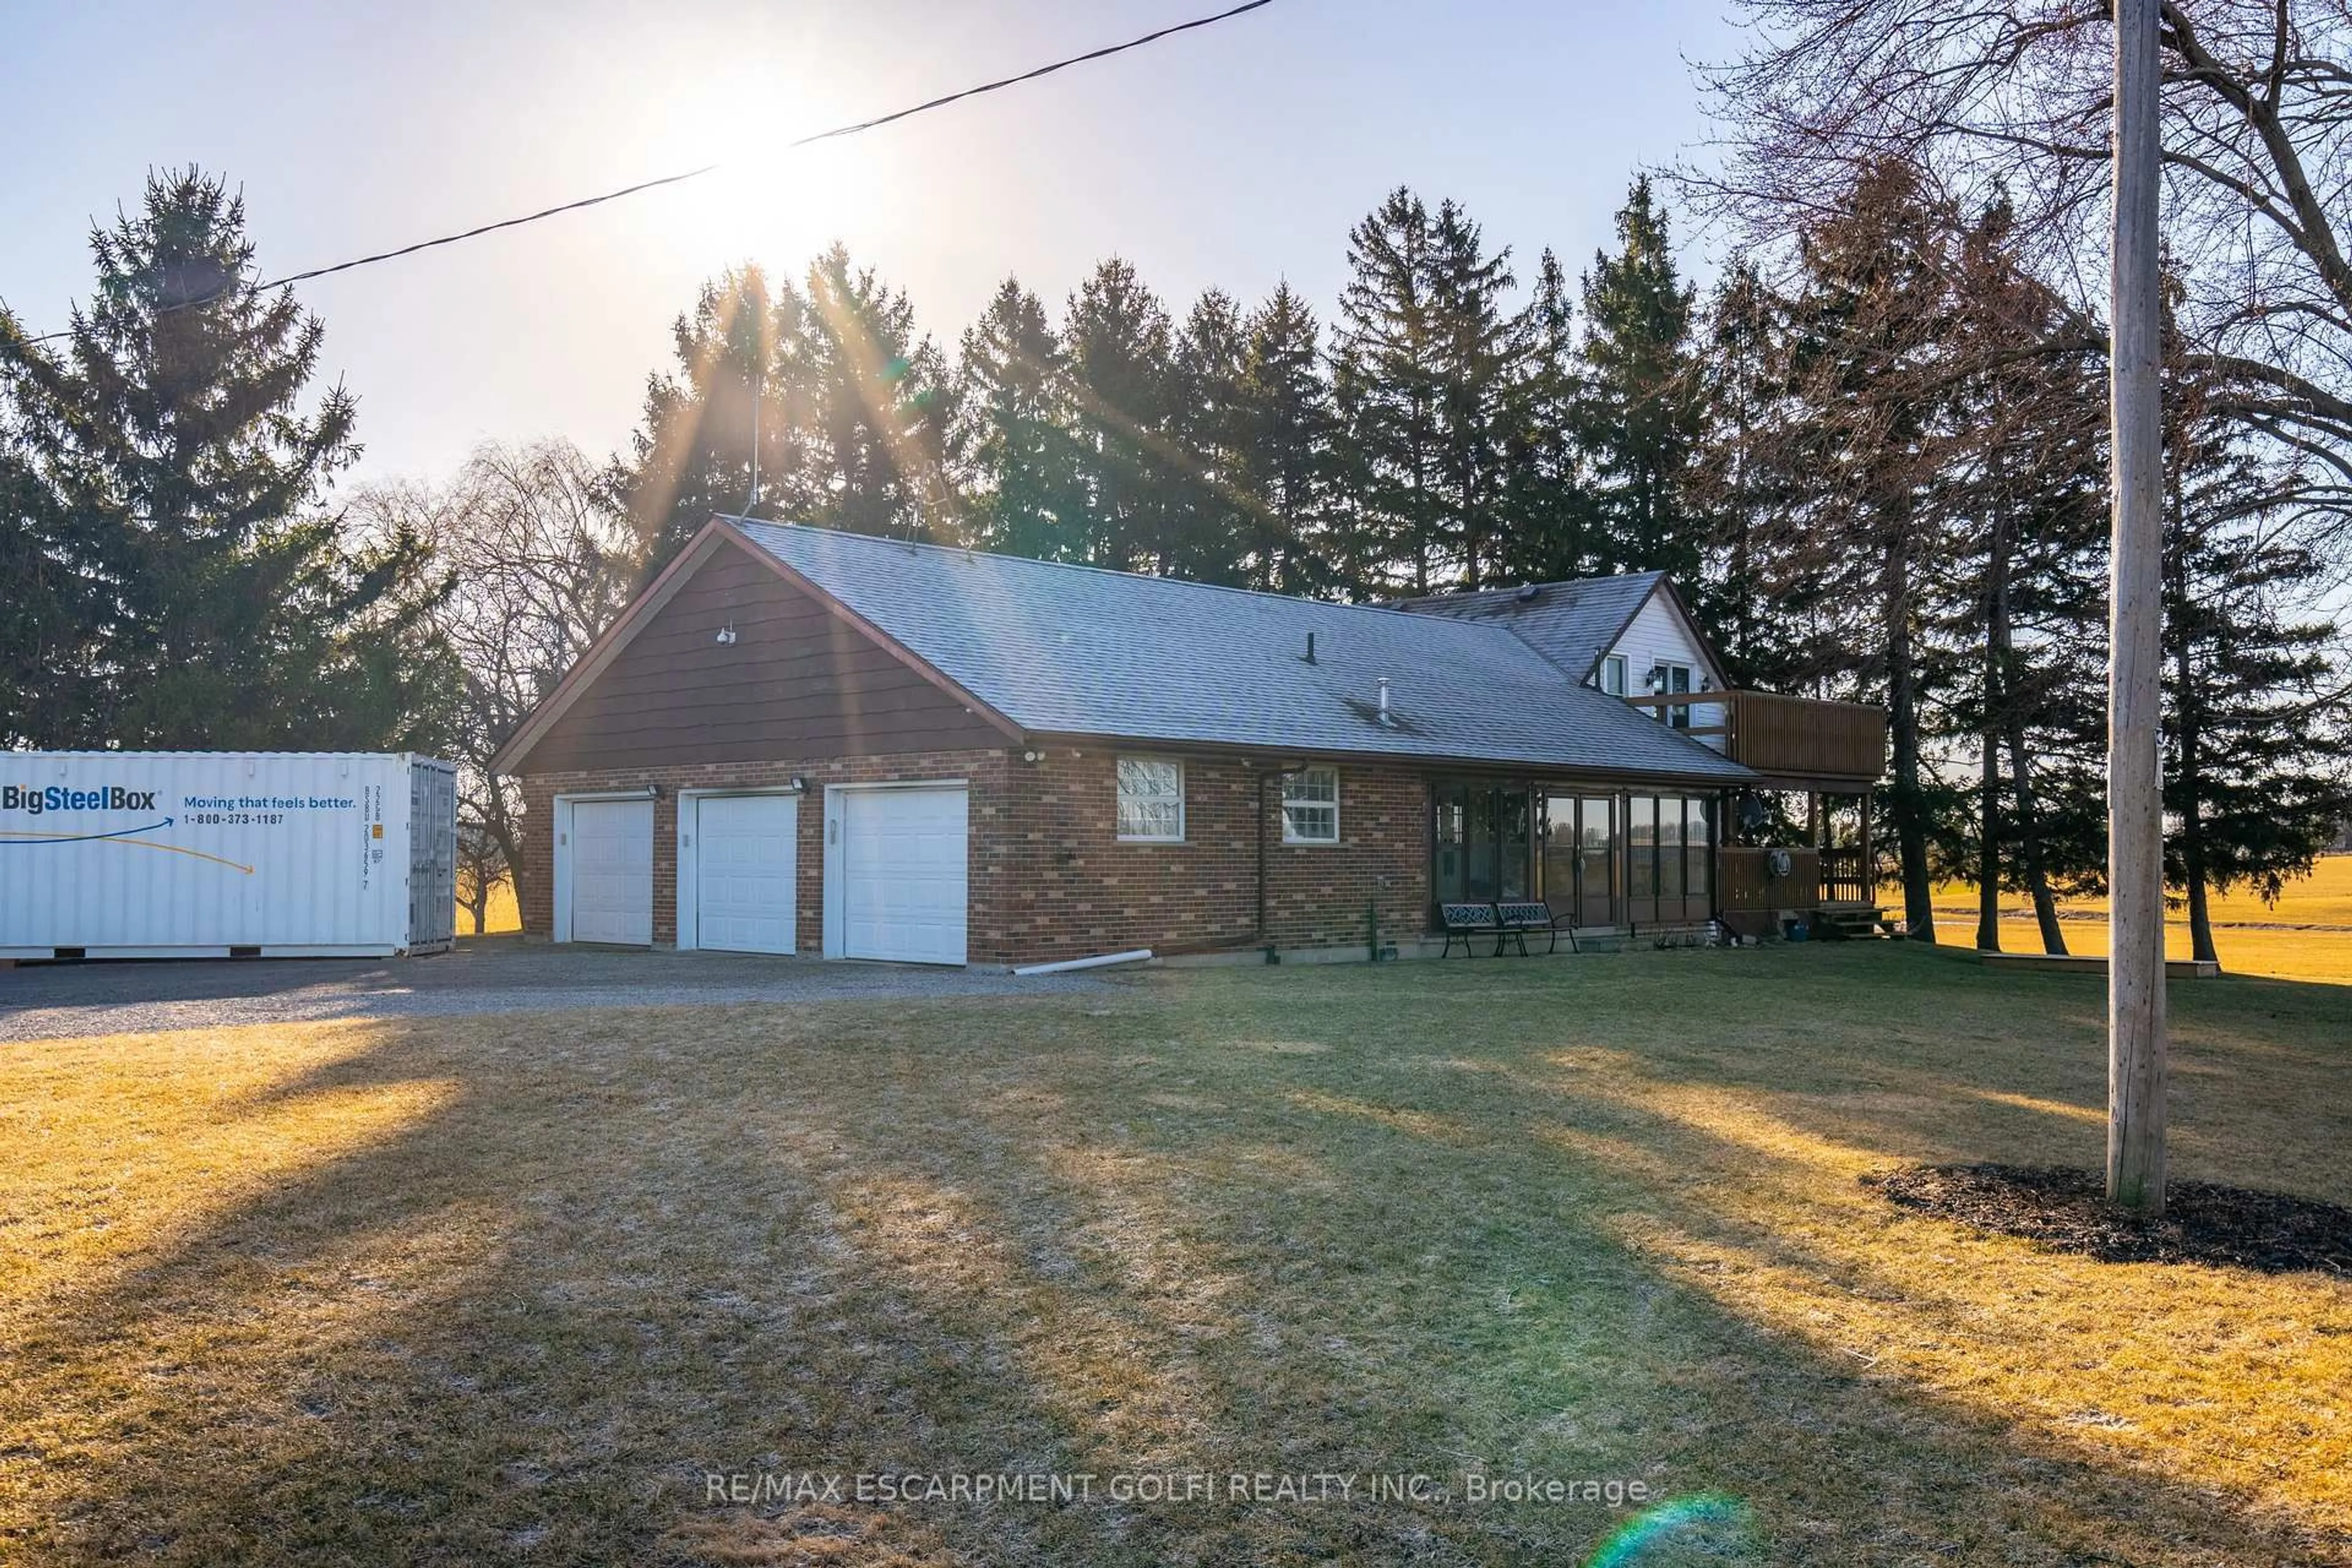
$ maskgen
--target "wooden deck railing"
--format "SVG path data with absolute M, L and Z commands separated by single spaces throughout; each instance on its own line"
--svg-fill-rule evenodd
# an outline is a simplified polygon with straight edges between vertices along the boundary
M 1811 908 L 1828 904 L 1867 902 L 1870 897 L 1864 873 L 1864 853 L 1857 847 L 1822 849 L 1801 847 L 1780 847 L 1726 846 L 1717 850 L 1717 905 L 1723 910 L 1736 912 Z M 1774 876 L 1770 868 L 1775 855 L 1786 855 L 1789 869 L 1785 875 Z
M 1847 781 L 1874 781 L 1885 770 L 1888 717 L 1884 710 L 1865 704 L 1830 701 L 1749 690 L 1724 690 L 1630 697 L 1628 703 L 1659 712 L 1686 709 L 1692 721 L 1683 731 L 1760 773 L 1794 778 Z
M 1821 899 L 1823 903 L 1861 903 L 1868 900 L 1870 890 L 1864 872 L 1864 852 L 1859 847 L 1827 848 L 1820 852 L 1820 879 Z

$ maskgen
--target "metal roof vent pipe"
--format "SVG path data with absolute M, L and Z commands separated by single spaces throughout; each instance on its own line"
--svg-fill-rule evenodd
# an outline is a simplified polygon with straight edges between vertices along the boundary
M 1377 680 L 1378 700 L 1378 721 L 1383 727 L 1393 727 L 1394 722 L 1391 711 L 1391 684 L 1388 678 L 1382 677 Z

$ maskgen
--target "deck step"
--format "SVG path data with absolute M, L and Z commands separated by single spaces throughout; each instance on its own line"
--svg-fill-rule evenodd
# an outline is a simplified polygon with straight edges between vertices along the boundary
M 1890 934 L 1886 910 L 1882 908 L 1858 907 L 1817 910 L 1813 922 L 1819 934 L 1824 940 L 1876 940 Z

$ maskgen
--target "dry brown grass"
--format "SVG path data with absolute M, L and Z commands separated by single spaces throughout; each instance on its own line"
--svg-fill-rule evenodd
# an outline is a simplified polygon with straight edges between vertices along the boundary
M 1422 1504 L 746 1507 L 705 1500 L 708 1470 L 1392 1470 L 1637 1478 L 1666 1493 L 1730 1493 L 1754 1510 L 1744 1541 L 1687 1539 L 1642 1563 L 2352 1563 L 2352 1287 L 2339 1279 L 2064 1258 L 1894 1209 L 1855 1178 L 1910 1160 L 2096 1161 L 2101 1141 L 2097 984 L 2072 976 L 1987 975 L 1959 956 L 1876 946 L 1154 976 L 1100 996 L 321 1025 L 12 1047 L 0 1060 L 0 1561 L 831 1563 L 1581 1562 L 1625 1516 L 1601 1507 Z M 2347 1201 L 2352 991 L 2228 979 L 2177 986 L 2176 1165 L 2185 1173 Z

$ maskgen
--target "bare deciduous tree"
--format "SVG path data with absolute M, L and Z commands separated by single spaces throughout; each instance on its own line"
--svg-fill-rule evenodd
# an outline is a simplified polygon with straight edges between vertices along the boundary
M 1785 237 L 1791 208 L 1830 209 L 1861 167 L 1891 158 L 1925 165 L 1969 205 L 2007 200 L 2035 269 L 2095 317 L 2104 314 L 2112 79 L 2111 13 L 2099 0 L 1745 0 L 1755 39 L 1743 56 L 1705 73 L 1718 115 L 1736 129 L 1723 173 L 1691 177 L 1760 237 Z M 2352 187 L 2352 8 L 2339 0 L 2168 0 L 2161 7 L 2165 242 L 2182 289 L 2178 323 L 2194 347 L 2189 367 L 2227 375 L 2240 390 L 2222 415 L 2320 459 L 2316 500 L 2352 507 L 2352 397 L 2342 391 L 2352 359 L 2352 268 L 2344 229 Z
M 464 683 L 460 741 L 460 838 L 474 845 L 469 859 L 478 880 L 504 869 L 520 891 L 542 871 L 530 855 L 519 793 L 488 767 L 497 750 L 625 605 L 637 572 L 635 542 L 604 470 L 569 441 L 547 440 L 520 446 L 488 444 L 478 448 L 446 488 L 401 483 L 364 493 L 356 510 L 370 524 L 387 529 L 404 522 L 427 540 L 456 575 L 455 588 L 441 613 L 444 631 L 459 656 Z

